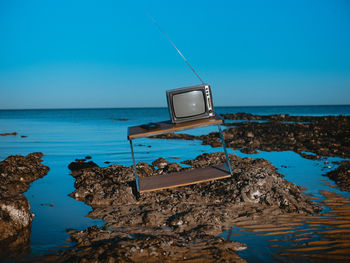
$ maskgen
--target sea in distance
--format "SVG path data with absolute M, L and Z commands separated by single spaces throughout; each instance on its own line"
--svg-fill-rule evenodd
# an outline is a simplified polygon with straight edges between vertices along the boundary
M 31 255 L 46 254 L 65 249 L 73 245 L 68 239 L 67 229 L 82 229 L 94 225 L 103 226 L 104 222 L 86 217 L 92 208 L 68 196 L 74 189 L 74 180 L 67 166 L 76 159 L 91 156 L 93 161 L 102 167 L 113 164 L 132 165 L 130 147 L 127 137 L 127 127 L 170 119 L 166 108 L 116 108 L 114 109 L 55 109 L 33 110 L 0 110 L 0 133 L 18 132 L 18 136 L 0 136 L 0 161 L 11 155 L 26 155 L 33 152 L 44 152 L 43 163 L 51 168 L 49 173 L 44 177 L 33 182 L 25 194 L 31 205 L 31 210 L 35 215 L 32 226 L 31 239 Z M 235 227 L 223 233 L 222 236 L 248 245 L 248 249 L 242 251 L 238 254 L 249 262 L 284 262 L 300 251 L 295 249 L 302 240 L 298 236 L 308 237 L 310 242 L 322 241 L 322 231 L 337 230 L 337 224 L 330 224 L 336 219 L 330 218 L 328 223 L 299 222 L 292 231 L 283 234 L 279 231 L 265 230 L 258 225 L 253 228 Z M 350 193 L 339 190 L 331 180 L 322 175 L 337 167 L 325 168 L 324 162 L 342 161 L 344 159 L 332 157 L 315 160 L 308 160 L 291 151 L 277 152 L 261 152 L 257 154 L 246 154 L 228 148 L 228 152 L 242 157 L 261 158 L 269 160 L 286 179 L 306 188 L 305 193 L 324 207 L 323 213 L 327 214 L 332 208 L 325 205 L 323 191 L 331 192 L 342 200 L 342 205 L 349 210 L 350 200 Z M 218 152 L 221 148 L 213 148 L 198 141 L 172 140 L 152 139 L 139 139 L 135 151 L 136 162 L 144 161 L 150 163 L 160 157 L 177 162 L 194 158 L 204 152 Z M 220 114 L 242 112 L 261 115 L 284 114 L 305 116 L 350 115 L 350 105 L 339 105 L 335 106 L 277 106 L 245 107 L 217 107 L 216 112 Z M 186 131 L 186 133 L 197 135 L 206 134 L 213 131 L 217 131 L 217 127 L 206 127 Z M 346 225 L 345 230 L 350 234 L 350 225 Z

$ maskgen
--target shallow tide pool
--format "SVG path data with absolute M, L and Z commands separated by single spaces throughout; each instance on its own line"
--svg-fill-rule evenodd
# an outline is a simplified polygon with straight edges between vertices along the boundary
M 67 196 L 74 190 L 74 180 L 67 167 L 74 159 L 91 156 L 93 161 L 100 166 L 107 166 L 105 160 L 113 164 L 120 164 L 128 166 L 132 164 L 129 144 L 127 140 L 127 127 L 144 123 L 160 121 L 168 118 L 166 109 L 113 109 L 104 111 L 94 110 L 29 111 L 10 113 L 0 113 L 0 132 L 18 132 L 18 136 L 0 136 L 0 160 L 10 155 L 19 154 L 25 155 L 32 152 L 44 152 L 43 163 L 51 168 L 48 175 L 34 182 L 25 194 L 31 204 L 31 210 L 35 215 L 32 226 L 31 243 L 32 255 L 43 254 L 71 247 L 72 243 L 67 241 L 67 229 L 83 229 L 92 225 L 102 226 L 105 222 L 86 217 L 92 208 Z M 316 260 L 327 261 L 327 255 L 335 259 L 344 260 L 342 254 L 350 250 L 350 236 L 349 193 L 340 191 L 331 180 L 322 175 L 337 167 L 331 162 L 343 160 L 339 158 L 324 158 L 320 160 L 308 160 L 293 152 L 265 152 L 249 155 L 229 149 L 229 153 L 236 154 L 242 157 L 263 158 L 270 161 L 286 179 L 306 188 L 305 192 L 309 198 L 323 206 L 321 215 L 305 218 L 288 217 L 270 218 L 265 223 L 257 222 L 238 221 L 229 229 L 222 233 L 222 237 L 248 244 L 248 249 L 239 252 L 240 256 L 251 262 L 289 262 L 308 260 Z M 203 152 L 219 152 L 223 148 L 213 148 L 196 141 L 149 139 L 134 140 L 136 162 L 143 161 L 150 163 L 161 156 L 173 163 L 194 158 Z M 187 131 L 191 134 L 199 135 L 217 131 L 216 126 Z M 264 109 L 269 114 L 277 114 L 282 109 Z M 229 108 L 221 109 L 222 113 L 229 112 Z M 330 162 L 326 166 L 325 161 Z

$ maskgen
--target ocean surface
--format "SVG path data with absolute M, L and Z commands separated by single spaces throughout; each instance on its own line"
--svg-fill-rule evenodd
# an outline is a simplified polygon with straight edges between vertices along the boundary
M 68 239 L 67 229 L 83 229 L 92 225 L 103 226 L 104 222 L 86 217 L 91 208 L 83 203 L 73 199 L 67 195 L 74 191 L 74 181 L 68 168 L 69 163 L 76 159 L 91 156 L 93 161 L 102 167 L 114 164 L 130 166 L 132 162 L 129 144 L 127 140 L 127 127 L 152 122 L 169 120 L 167 108 L 118 108 L 116 109 L 63 109 L 41 110 L 0 110 L 0 133 L 18 132 L 18 136 L 0 136 L 0 161 L 11 155 L 19 154 L 24 155 L 34 152 L 44 152 L 43 163 L 51 168 L 48 175 L 34 182 L 25 194 L 31 204 L 31 209 L 35 216 L 32 226 L 31 243 L 31 251 L 32 255 L 49 253 L 65 249 L 73 245 Z M 250 262 L 287 262 L 304 258 L 305 254 L 317 257 L 317 250 L 312 250 L 313 246 L 317 249 L 324 241 L 327 231 L 338 231 L 341 224 L 341 231 L 348 234 L 342 237 L 350 244 L 350 214 L 344 219 L 347 223 L 339 224 L 334 212 L 339 206 L 349 212 L 350 194 L 339 190 L 331 180 L 322 175 L 337 167 L 331 163 L 331 168 L 325 168 L 324 162 L 342 161 L 342 158 L 324 158 L 320 160 L 308 160 L 291 151 L 279 152 L 262 152 L 250 155 L 228 149 L 230 153 L 243 157 L 264 158 L 270 161 L 286 179 L 306 188 L 305 193 L 324 207 L 322 218 L 315 218 L 311 221 L 302 219 L 291 225 L 286 224 L 291 220 L 276 219 L 275 231 L 257 224 L 242 222 L 222 233 L 223 237 L 248 244 L 248 248 L 238 254 Z M 221 148 L 212 148 L 197 141 L 172 140 L 150 139 L 140 139 L 135 142 L 135 157 L 137 162 L 142 161 L 151 162 L 160 157 L 177 162 L 194 158 L 204 152 L 218 152 Z M 232 113 L 243 112 L 262 115 L 281 114 L 312 116 L 337 115 L 350 115 L 350 104 L 341 106 L 288 106 L 254 107 L 216 107 L 216 113 Z M 206 127 L 185 131 L 190 134 L 199 135 L 215 131 L 217 127 Z M 327 248 L 331 254 L 339 248 L 330 241 L 326 247 L 321 247 L 324 252 Z M 338 206 L 332 207 L 336 199 Z

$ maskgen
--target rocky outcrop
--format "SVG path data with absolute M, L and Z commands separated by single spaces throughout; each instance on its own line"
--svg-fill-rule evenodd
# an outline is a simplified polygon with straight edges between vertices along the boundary
M 317 159 L 321 156 L 337 156 L 345 158 L 350 158 L 350 116 L 290 116 L 286 114 L 261 116 L 248 114 L 223 114 L 224 119 L 259 120 L 270 121 L 265 123 L 253 122 L 233 123 L 231 128 L 225 130 L 224 135 L 229 147 L 236 149 L 260 150 L 269 151 L 281 151 L 292 150 L 302 155 L 303 157 Z M 314 154 L 306 154 L 303 152 L 310 152 Z
M 333 123 L 335 124 L 340 122 L 338 121 L 349 121 L 349 116 L 342 115 L 336 116 L 292 116 L 288 114 L 261 115 L 255 115 L 248 113 L 244 113 L 240 112 L 242 113 L 235 113 L 221 114 L 222 118 L 226 119 L 227 120 L 257 120 L 270 121 L 293 122 L 302 122 L 319 123 L 323 123 L 327 122 L 329 123 Z
M 344 158 L 350 158 L 350 116 L 325 116 L 321 117 L 278 115 L 270 115 L 264 116 L 241 113 L 235 114 L 223 114 L 222 117 L 227 120 L 248 120 L 245 122 L 234 122 L 224 124 L 229 127 L 223 131 L 226 146 L 244 153 L 253 154 L 258 152 L 258 150 L 269 151 L 293 151 L 306 158 L 313 159 L 318 159 L 322 156 L 336 156 Z M 221 147 L 221 143 L 219 135 L 216 131 L 207 135 L 196 136 L 185 134 L 169 134 L 153 136 L 157 138 L 170 139 L 201 140 L 204 145 L 210 145 L 213 147 Z M 306 151 L 313 154 L 305 153 Z
M 41 164 L 42 153 L 32 153 L 24 157 L 19 155 L 11 156 L 0 162 L 0 260 L 9 257 L 16 257 L 27 251 L 29 247 L 30 234 L 31 230 L 31 225 L 34 215 L 30 213 L 30 205 L 27 199 L 22 193 L 27 190 L 31 182 L 46 175 L 49 169 L 48 167 Z
M 332 180 L 337 184 L 342 191 L 350 191 L 350 161 L 343 161 L 338 168 L 325 174 L 325 176 L 329 177 Z
M 93 210 L 88 216 L 103 219 L 106 223 L 102 229 L 91 227 L 83 231 L 70 231 L 71 238 L 78 243 L 73 249 L 65 251 L 54 260 L 80 262 L 88 261 L 98 262 L 183 261 L 187 260 L 213 262 L 242 262 L 235 252 L 245 248 L 243 244 L 227 241 L 217 235 L 230 228 L 233 220 L 242 217 L 273 214 L 310 214 L 319 212 L 320 208 L 305 198 L 300 187 L 283 179 L 282 175 L 278 173 L 271 163 L 262 159 L 241 158 L 234 155 L 229 155 L 234 174 L 231 178 L 194 185 L 159 191 L 138 195 L 135 189 L 132 167 L 127 167 L 120 165 L 113 165 L 103 168 L 95 168 L 76 170 L 71 173 L 76 179 L 75 185 L 76 189 L 71 196 L 92 206 Z M 139 176 L 152 176 L 179 170 L 193 169 L 222 163 L 225 158 L 223 153 L 201 154 L 196 159 L 183 162 L 191 167 L 184 168 L 179 165 L 160 158 L 151 165 L 144 163 L 138 163 L 137 168 Z

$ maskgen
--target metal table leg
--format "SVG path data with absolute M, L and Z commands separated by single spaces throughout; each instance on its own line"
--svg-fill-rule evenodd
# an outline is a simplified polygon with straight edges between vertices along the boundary
M 130 142 L 131 151 L 133 163 L 134 170 L 134 174 L 136 185 L 137 190 L 139 193 L 139 183 L 140 185 L 139 179 L 137 175 L 137 172 L 135 160 L 133 148 L 132 140 L 129 140 Z

